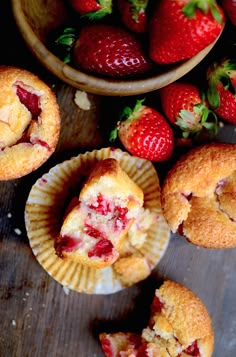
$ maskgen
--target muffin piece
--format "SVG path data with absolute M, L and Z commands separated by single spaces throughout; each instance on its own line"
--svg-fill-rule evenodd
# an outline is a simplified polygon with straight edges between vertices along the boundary
M 181 158 L 168 173 L 162 186 L 161 201 L 164 216 L 172 231 L 178 232 L 194 244 L 208 248 L 228 248 L 236 246 L 236 148 L 236 144 L 212 143 L 193 149 Z
M 0 66 L 0 85 L 1 89 L 0 94 L 0 180 L 8 180 L 18 178 L 27 174 L 38 168 L 51 156 L 55 149 L 59 138 L 60 126 L 60 114 L 58 105 L 54 94 L 50 88 L 40 79 L 35 75 L 23 69 L 9 66 Z
M 131 356 L 179 357 L 211 357 L 213 352 L 214 344 L 214 337 L 211 320 L 207 310 L 201 300 L 188 289 L 180 284 L 167 279 L 155 292 L 155 296 L 151 305 L 151 311 L 148 326 L 144 329 L 140 335 L 130 332 L 101 333 L 99 337 L 102 349 L 106 357 Z
M 62 225 L 56 249 L 58 255 L 63 257 L 72 259 L 83 264 L 100 268 L 111 264 L 118 259 L 120 250 L 124 239 L 129 229 L 143 204 L 143 192 L 121 168 L 117 160 L 112 158 L 108 158 L 98 162 L 90 174 L 82 188 L 79 196 L 78 203 L 67 215 Z
M 214 341 L 214 337 L 211 320 L 207 310 L 201 300 L 185 287 L 173 281 L 166 280 L 156 292 L 151 307 L 151 314 L 148 326 L 142 332 L 142 339 L 148 343 L 157 344 L 164 355 L 177 356 L 182 356 L 209 357 L 213 354 Z
M 140 335 L 129 332 L 116 332 L 114 333 L 103 333 L 99 334 L 99 338 L 104 355 L 108 357 L 118 357 L 122 356 L 127 357 L 133 357 L 137 356 L 137 348 L 140 346 L 141 342 L 141 337 Z

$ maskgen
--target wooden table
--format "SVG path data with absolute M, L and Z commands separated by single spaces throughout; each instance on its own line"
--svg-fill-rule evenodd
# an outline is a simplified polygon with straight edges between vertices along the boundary
M 98 127 L 106 110 L 106 101 L 109 99 L 89 94 L 92 105 L 91 111 L 82 111 L 75 105 L 73 100 L 75 89 L 60 82 L 46 71 L 29 52 L 16 29 L 8 0 L 3 0 L 0 17 L 1 38 L 2 46 L 0 63 L 20 66 L 31 70 L 55 88 L 62 115 L 62 131 L 57 151 L 50 160 L 37 171 L 21 179 L 0 183 L 0 318 L 1 324 L 0 357 L 53 356 L 86 357 L 103 357 L 97 337 L 100 331 L 123 330 L 139 332 L 146 324 L 149 312 L 149 305 L 153 297 L 155 288 L 166 278 L 172 279 L 185 285 L 201 298 L 205 304 L 212 318 L 215 335 L 215 348 L 214 357 L 236 357 L 236 249 L 222 250 L 207 250 L 193 246 L 177 235 L 172 236 L 166 254 L 148 279 L 130 288 L 111 295 L 88 295 L 72 291 L 68 293 L 44 271 L 35 258 L 30 248 L 24 225 L 24 206 L 31 186 L 40 175 L 62 159 L 85 150 L 106 145 L 106 140 L 102 124 Z M 225 126 L 220 133 L 221 140 L 236 143 L 236 132 L 233 127 Z M 164 167 L 158 166 L 160 177 L 165 174 Z M 114 105 L 118 105 L 122 98 L 112 98 Z M 107 111 L 106 119 L 108 124 L 110 115 Z

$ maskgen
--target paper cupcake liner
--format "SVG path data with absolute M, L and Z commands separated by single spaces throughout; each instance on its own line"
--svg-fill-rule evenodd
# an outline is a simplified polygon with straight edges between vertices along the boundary
M 108 294 L 116 292 L 123 289 L 132 284 L 123 281 L 112 265 L 105 268 L 97 269 L 85 266 L 70 260 L 60 258 L 55 254 L 54 243 L 56 238 L 59 234 L 65 209 L 72 197 L 79 194 L 79 188 L 84 179 L 97 161 L 111 157 L 116 159 L 122 168 L 142 189 L 144 193 L 144 207 L 155 213 L 158 217 L 158 221 L 153 224 L 148 230 L 146 239 L 141 247 L 133 249 L 131 254 L 136 255 L 148 261 L 149 266 L 152 270 L 160 260 L 165 252 L 168 245 L 170 234 L 169 228 L 162 214 L 160 202 L 160 191 L 159 180 L 155 169 L 151 162 L 130 155 L 118 149 L 106 148 L 99 150 L 95 150 L 81 154 L 57 165 L 50 169 L 50 171 L 37 180 L 30 191 L 26 204 L 25 211 L 25 224 L 30 245 L 37 260 L 50 276 L 65 287 L 78 292 L 90 294 Z

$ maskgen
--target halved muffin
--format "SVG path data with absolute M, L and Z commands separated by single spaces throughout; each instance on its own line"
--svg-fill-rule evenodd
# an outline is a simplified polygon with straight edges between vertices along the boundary
M 8 66 L 0 66 L 0 85 L 1 89 L 0 94 L 0 180 L 8 180 L 21 177 L 35 170 L 45 162 L 54 152 L 59 138 L 60 126 L 60 113 L 58 104 L 55 95 L 49 86 L 34 74 L 24 69 Z

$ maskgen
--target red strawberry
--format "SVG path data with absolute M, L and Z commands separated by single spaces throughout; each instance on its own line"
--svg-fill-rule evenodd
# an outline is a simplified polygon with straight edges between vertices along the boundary
M 217 125 L 217 118 L 215 114 L 209 109 L 204 97 L 204 94 L 202 98 L 199 91 L 197 86 L 190 83 L 180 82 L 174 82 L 160 89 L 159 92 L 161 100 L 162 108 L 165 115 L 172 123 L 180 127 L 183 132 L 183 137 L 186 138 L 191 134 L 197 134 L 204 128 L 211 130 L 216 134 L 218 126 Z M 206 121 L 210 118 L 210 113 L 215 122 Z
M 150 47 L 149 52 L 152 60 L 160 64 L 169 64 L 184 60 L 191 58 L 215 40 L 223 29 L 224 19 L 225 21 L 223 10 L 216 4 L 215 0 L 160 0 L 154 10 L 152 17 L 150 21 L 149 38 Z
M 236 0 L 222 0 L 222 6 L 227 14 L 229 18 L 232 23 L 232 24 L 236 26 Z
M 219 62 L 214 62 L 208 69 L 207 73 L 207 77 L 209 85 L 207 94 L 209 103 L 215 112 L 219 116 L 226 121 L 236 126 L 236 61 L 229 59 L 224 59 Z
M 138 100 L 133 110 L 128 107 L 125 108 L 121 119 L 126 119 L 118 122 L 117 127 L 111 134 L 110 140 L 114 140 L 116 138 L 117 132 L 120 140 L 128 152 L 136 156 L 155 162 L 164 161 L 168 160 L 171 156 L 173 152 L 174 146 L 173 131 L 163 116 L 153 108 L 143 105 L 143 100 Z
M 83 16 L 87 16 L 91 19 L 98 19 L 103 17 L 112 12 L 112 0 L 69 0 L 69 2 L 74 10 Z
M 104 75 L 116 78 L 123 77 L 132 76 L 145 73 L 151 68 L 151 62 L 145 54 L 141 46 L 141 44 L 135 36 L 122 28 L 103 24 L 94 24 L 92 25 L 83 27 L 74 47 L 74 61 L 76 66 L 86 71 Z
M 130 30 L 139 33 L 143 33 L 147 31 L 147 20 L 146 9 L 148 4 L 148 0 L 118 0 L 118 6 L 122 21 L 125 26 Z

